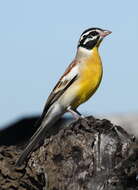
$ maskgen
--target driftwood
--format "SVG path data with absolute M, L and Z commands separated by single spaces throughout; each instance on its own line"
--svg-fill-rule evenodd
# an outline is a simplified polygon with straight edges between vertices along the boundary
M 102 120 L 96 119 L 92 117 L 88 117 L 88 122 L 82 119 L 71 124 L 55 132 L 50 134 L 49 138 L 47 138 L 42 146 L 32 153 L 28 162 L 26 162 L 21 168 L 15 168 L 15 163 L 20 154 L 23 149 L 22 144 L 15 145 L 2 145 L 1 141 L 0 154 L 0 190 L 77 190 L 138 190 L 138 183 L 137 179 L 138 169 L 138 149 L 134 137 L 125 132 L 120 126 L 114 126 L 107 120 Z

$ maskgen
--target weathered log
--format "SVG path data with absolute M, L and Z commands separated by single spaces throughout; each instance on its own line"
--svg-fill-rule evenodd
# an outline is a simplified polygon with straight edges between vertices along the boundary
M 42 190 L 46 189 L 51 190 L 134 190 L 138 189 L 137 175 L 138 171 L 138 150 L 137 145 L 134 141 L 134 137 L 125 132 L 120 126 L 115 126 L 107 120 L 100 120 L 92 117 L 88 117 L 88 122 L 83 119 L 72 123 L 68 126 L 64 126 L 64 128 L 47 138 L 42 146 L 32 153 L 28 162 L 19 168 L 15 168 L 15 163 L 22 150 L 21 146 L 0 146 L 0 190 Z

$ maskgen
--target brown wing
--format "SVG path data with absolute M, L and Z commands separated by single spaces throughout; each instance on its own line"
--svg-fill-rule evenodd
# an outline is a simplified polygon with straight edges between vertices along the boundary
M 40 125 L 42 120 L 47 112 L 47 111 L 52 104 L 62 95 L 69 86 L 71 86 L 71 84 L 75 81 L 78 76 L 78 73 L 77 72 L 73 72 L 71 76 L 70 73 L 70 72 L 74 70 L 73 69 L 78 63 L 75 59 L 68 67 L 61 78 L 60 79 L 59 81 L 54 88 L 50 94 L 46 103 L 42 114 L 40 120 L 35 124 Z

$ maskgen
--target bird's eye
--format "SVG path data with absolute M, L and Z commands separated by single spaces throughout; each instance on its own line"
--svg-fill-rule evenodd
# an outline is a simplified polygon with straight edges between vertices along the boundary
M 98 32 L 94 31 L 92 32 L 91 33 L 92 36 L 97 36 L 98 34 Z

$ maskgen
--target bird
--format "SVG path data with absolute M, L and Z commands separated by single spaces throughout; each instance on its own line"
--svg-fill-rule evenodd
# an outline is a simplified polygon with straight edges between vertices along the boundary
M 108 35 L 112 33 L 111 31 L 94 27 L 96 28 L 89 28 L 84 31 L 81 35 L 78 43 L 75 58 L 67 68 L 62 76 L 59 80 L 50 94 L 45 105 L 42 113 L 40 118 L 37 123 L 38 128 L 34 134 L 29 141 L 29 142 L 22 154 L 20 156 L 16 163 L 16 166 L 21 166 L 28 157 L 34 150 L 37 145 L 44 140 L 49 129 L 61 118 L 64 113 L 69 112 L 72 114 L 75 119 L 79 119 L 80 117 L 85 118 L 77 110 L 78 106 L 87 101 L 95 92 L 99 86 L 102 78 L 103 72 L 103 68 L 101 59 L 99 53 L 99 47 L 104 38 Z

